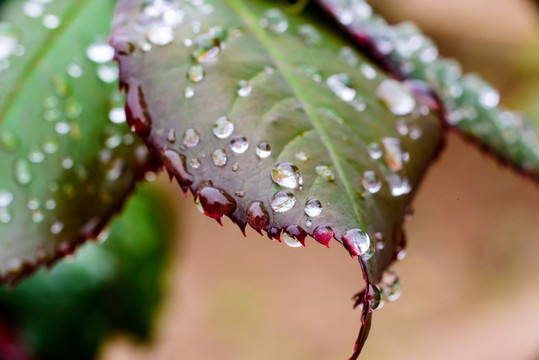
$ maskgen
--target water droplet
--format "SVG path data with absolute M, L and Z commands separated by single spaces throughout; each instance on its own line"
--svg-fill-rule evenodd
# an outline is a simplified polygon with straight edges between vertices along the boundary
M 230 144 L 230 148 L 234 153 L 241 154 L 245 152 L 248 148 L 249 144 L 247 140 L 244 136 L 238 135 L 236 135 L 231 139 Z
M 0 188 L 0 207 L 5 207 L 9 206 L 12 202 L 14 198 L 13 194 L 6 189 L 2 188 Z
M 400 293 L 399 289 L 400 283 L 399 277 L 397 273 L 393 268 L 390 268 L 384 272 L 378 285 L 379 285 L 382 294 L 383 294 L 384 298 L 391 302 L 396 301 L 400 297 Z
M 398 119 L 395 124 L 396 129 L 398 133 L 402 136 L 404 136 L 408 135 L 409 131 L 409 128 L 407 124 L 405 119 Z
M 252 85 L 248 82 L 245 80 L 241 80 L 238 84 L 238 88 L 237 92 L 238 96 L 242 97 L 246 97 L 249 96 L 252 91 Z
M 30 0 L 25 2 L 23 9 L 24 14 L 30 18 L 34 18 L 35 19 L 41 17 L 44 11 L 44 7 L 42 3 L 37 1 L 32 1 Z
M 299 152 L 295 154 L 295 158 L 298 160 L 302 161 L 306 161 L 308 160 L 308 156 L 303 152 Z
M 271 145 L 265 142 L 260 142 L 262 143 L 259 143 L 256 149 L 256 154 L 259 159 L 264 159 L 270 156 L 271 154 Z
M 189 99 L 193 97 L 195 93 L 192 87 L 188 86 L 189 87 L 186 87 L 184 95 L 186 99 Z
M 233 133 L 234 129 L 234 125 L 232 121 L 226 117 L 222 117 L 218 118 L 216 122 L 213 125 L 213 133 L 217 138 L 224 139 L 228 137 Z
M 373 193 L 377 193 L 381 188 L 382 183 L 380 179 L 379 179 L 374 171 L 368 170 L 369 171 L 365 171 L 361 179 L 363 187 L 370 193 L 373 194 Z
M 271 31 L 277 34 L 281 34 L 285 32 L 288 28 L 288 21 L 285 14 L 280 10 L 276 8 L 273 8 L 268 10 L 264 13 L 264 17 L 261 19 L 259 23 L 261 27 L 266 28 Z
M 307 201 L 305 206 L 304 211 L 307 215 L 311 217 L 315 217 L 321 214 L 322 210 L 322 205 L 319 200 L 313 199 L 311 199 Z
M 52 199 L 50 199 L 46 201 L 45 204 L 46 209 L 50 210 L 54 210 L 56 207 L 56 201 Z
M 12 152 L 18 149 L 19 145 L 20 145 L 20 141 L 16 134 L 8 130 L 4 130 L 0 132 L 0 147 L 4 150 L 8 152 Z
M 190 128 L 186 130 L 182 141 L 183 145 L 187 147 L 188 148 L 192 148 L 197 146 L 200 142 L 200 137 L 199 133 L 195 130 L 191 128 Z
M 68 75 L 73 78 L 79 78 L 81 77 L 83 73 L 83 69 L 82 68 L 79 64 L 72 63 L 68 65 L 67 70 Z
M 378 86 L 375 91 L 378 98 L 383 101 L 391 112 L 396 115 L 406 115 L 411 113 L 414 109 L 416 105 L 415 99 L 411 93 L 401 82 L 391 79 L 384 79 Z
M 68 158 L 63 159 L 61 163 L 62 167 L 62 168 L 67 169 L 71 169 L 73 167 L 74 163 L 74 162 L 71 158 L 67 157 Z
M 264 229 L 269 223 L 270 218 L 268 212 L 261 201 L 254 201 L 249 204 L 246 214 L 247 222 L 254 230 L 260 233 L 262 229 Z
M 305 219 L 305 224 L 307 227 L 311 227 L 313 223 L 311 219 L 307 218 L 309 219 Z
M 200 168 L 201 164 L 200 160 L 197 158 L 192 158 L 190 162 L 190 166 L 194 169 L 196 169 Z
M 59 17 L 53 14 L 48 14 L 43 16 L 43 23 L 45 27 L 52 30 L 53 29 L 55 29 L 59 27 L 61 22 Z
M 18 29 L 14 25 L 4 22 L 0 22 L 0 61 L 9 58 L 15 51 L 19 43 L 20 39 L 20 33 Z
M 300 241 L 294 238 L 285 232 L 283 232 L 281 236 L 282 239 L 285 244 L 291 247 L 296 248 L 301 247 L 303 246 Z
M 37 148 L 32 147 L 28 155 L 28 160 L 33 163 L 39 163 L 43 162 L 44 158 L 44 154 Z
M 55 153 L 58 149 L 58 141 L 57 143 L 56 139 L 45 139 L 42 146 L 45 153 L 50 154 L 51 154 Z
M 345 232 L 343 236 L 343 240 L 344 244 L 352 256 L 357 256 L 355 255 L 361 256 L 365 254 L 369 249 L 371 241 L 367 233 L 360 229 L 353 229 Z
M 65 135 L 69 133 L 71 129 L 71 125 L 67 123 L 62 121 L 63 122 L 57 122 L 54 127 L 56 132 L 61 135 Z
M 272 169 L 271 174 L 272 180 L 277 184 L 284 187 L 292 189 L 296 189 L 300 188 L 303 183 L 303 179 L 298 168 L 294 164 L 285 162 L 286 163 L 281 163 Z
M 412 140 L 416 140 L 420 138 L 423 134 L 423 130 L 422 129 L 419 125 L 415 124 L 411 126 L 409 131 L 409 135 Z
M 329 247 L 329 242 L 332 238 L 334 235 L 334 233 L 331 227 L 324 225 L 320 225 L 314 230 L 313 234 L 313 238 L 318 242 L 328 247 Z
M 463 84 L 469 88 L 477 94 L 479 102 L 483 107 L 488 108 L 492 108 L 496 107 L 499 103 L 500 99 L 500 95 L 492 86 L 482 79 L 476 74 L 467 74 L 462 77 Z
M 286 212 L 293 208 L 296 203 L 296 199 L 294 195 L 288 192 L 284 191 L 279 191 L 272 197 L 271 207 L 275 212 L 279 213 Z
M 126 104 L 128 104 L 125 109 L 126 115 L 126 119 L 128 119 L 132 131 L 142 137 L 146 137 L 151 133 L 152 121 L 148 109 L 142 87 L 140 84 L 135 83 L 129 85 L 126 98 Z
M 12 218 L 13 217 L 11 212 L 8 208 L 2 207 L 0 207 L 0 223 L 5 224 L 11 222 Z
M 210 217 L 219 221 L 221 217 L 226 216 L 230 216 L 235 210 L 237 206 L 236 202 L 229 194 L 222 190 L 209 186 L 204 186 L 198 192 L 200 204 L 201 204 L 205 214 Z
M 379 144 L 377 142 L 373 142 L 368 145 L 368 152 L 370 157 L 374 160 L 380 159 L 383 155 L 383 153 L 381 149 Z
M 235 162 L 232 167 L 232 171 L 235 172 L 239 170 L 239 163 L 237 162 Z
M 115 65 L 109 65 L 103 64 L 105 65 L 100 65 L 97 70 L 97 74 L 99 79 L 105 83 L 109 83 L 107 84 L 113 83 L 118 79 L 119 75 L 119 70 L 117 66 Z
M 356 91 L 353 86 L 351 79 L 348 74 L 341 73 L 339 74 L 332 75 L 326 80 L 326 84 L 335 95 L 344 101 L 349 102 L 353 100 L 356 95 Z
M 20 185 L 25 185 L 29 184 L 32 180 L 32 175 L 29 163 L 24 159 L 19 159 L 15 161 L 14 166 L 14 173 L 15 181 Z
M 403 151 L 399 140 L 395 138 L 390 138 L 386 137 L 381 140 L 382 145 L 384 154 L 384 159 L 388 167 L 393 171 L 399 171 L 403 169 Z
M 366 79 L 372 80 L 376 78 L 377 74 L 376 70 L 370 65 L 365 63 L 364 63 L 360 65 L 360 70 Z
M 244 191 L 237 191 L 236 190 L 235 195 L 241 198 L 242 197 L 244 197 L 245 193 Z
M 212 154 L 212 160 L 214 164 L 215 165 L 221 167 L 225 166 L 227 162 L 227 157 L 226 153 L 224 149 L 216 149 Z
M 369 289 L 368 293 L 370 294 L 369 305 L 369 306 L 371 310 L 375 310 L 380 308 L 382 304 L 381 301 L 381 296 L 380 292 L 377 287 L 371 284 L 369 284 Z
M 62 232 L 64 225 L 61 221 L 56 221 L 52 223 L 50 227 L 50 231 L 51 233 L 56 235 Z
M 333 172 L 329 167 L 322 165 L 318 166 L 317 165 L 315 169 L 317 173 L 317 174 L 328 181 L 328 182 L 332 182 L 335 181 L 335 177 Z
M 306 24 L 298 26 L 297 30 L 297 34 L 302 41 L 306 44 L 308 45 L 315 46 L 320 45 L 322 41 L 322 38 L 320 34 L 317 29 L 313 26 L 309 24 Z
M 86 55 L 92 62 L 102 64 L 111 62 L 114 56 L 114 49 L 108 44 L 104 42 L 97 42 L 90 45 L 86 50 Z
M 221 51 L 220 45 L 222 40 L 210 34 L 205 34 L 198 36 L 195 40 L 193 52 L 193 57 L 197 62 L 204 63 L 209 62 L 217 58 Z
M 176 139 L 176 133 L 174 128 L 171 128 L 167 134 L 167 141 L 171 143 L 175 143 Z
M 126 119 L 126 116 L 125 109 L 121 107 L 115 107 L 117 108 L 112 108 L 109 112 L 108 117 L 111 122 L 115 124 L 120 124 L 125 123 Z
M 194 180 L 193 176 L 188 172 L 186 165 L 186 157 L 182 154 L 173 149 L 164 149 L 161 153 L 161 159 L 165 165 L 171 176 L 174 176 L 182 187 L 183 190 L 186 191 L 188 186 L 192 184 Z
M 168 45 L 174 41 L 174 35 L 172 27 L 162 23 L 157 23 L 152 25 L 147 32 L 146 37 L 149 42 L 155 45 L 164 46 Z
M 291 225 L 287 227 L 283 233 L 283 239 L 286 244 L 293 247 L 305 246 L 305 239 L 307 235 L 305 231 L 300 227 L 296 225 Z M 299 245 L 296 244 L 299 243 Z
M 387 179 L 391 193 L 395 197 L 407 194 L 411 191 L 411 187 L 409 183 L 407 178 L 398 174 L 392 174 L 388 176 L 387 175 Z
M 192 82 L 196 83 L 202 81 L 204 78 L 205 72 L 202 66 L 200 65 L 194 65 L 188 70 L 187 74 L 187 78 Z

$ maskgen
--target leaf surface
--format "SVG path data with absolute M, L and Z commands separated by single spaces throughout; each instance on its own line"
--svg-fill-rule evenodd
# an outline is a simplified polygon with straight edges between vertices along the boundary
M 414 99 L 406 85 L 387 79 L 385 74 L 352 49 L 346 48 L 346 41 L 317 17 L 312 7 L 303 15 L 285 15 L 272 1 L 216 0 L 197 5 L 187 1 L 165 3 L 124 0 L 119 2 L 111 39 L 120 64 L 121 85 L 126 89 L 128 122 L 156 153 L 184 190 L 190 189 L 204 212 L 219 221 L 222 216 L 228 216 L 243 229 L 248 225 L 294 247 L 303 245 L 307 234 L 326 245 L 333 236 L 354 255 L 360 254 L 367 283 L 376 282 L 403 247 L 402 221 L 411 199 L 425 171 L 436 154 L 441 142 L 441 124 L 422 99 Z M 364 295 L 364 324 L 370 324 L 370 307 Z M 369 329 L 365 325 L 360 336 L 358 353 Z
M 117 68 L 110 62 L 113 50 L 106 43 L 115 0 L 96 0 L 37 2 L 13 0 L 4 3 L 0 9 L 0 141 L 0 255 L 0 279 L 11 283 L 41 264 L 50 264 L 57 258 L 72 252 L 75 246 L 83 240 L 97 235 L 111 215 L 118 210 L 139 176 L 147 169 L 147 152 L 143 144 L 131 134 L 126 124 L 123 109 L 123 97 L 117 90 Z

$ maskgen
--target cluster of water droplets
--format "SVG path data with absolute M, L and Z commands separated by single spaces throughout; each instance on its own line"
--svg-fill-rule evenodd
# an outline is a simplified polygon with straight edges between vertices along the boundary
M 461 67 L 455 60 L 441 58 L 435 44 L 412 23 L 406 22 L 394 25 L 390 25 L 381 17 L 373 13 L 371 7 L 363 0 L 354 1 L 342 0 L 321 0 L 333 13 L 340 23 L 346 27 L 357 37 L 372 44 L 376 52 L 383 57 L 406 78 L 421 82 L 431 89 L 441 101 L 446 112 L 444 115 L 447 122 L 480 139 L 480 141 L 512 162 L 517 161 L 520 168 L 527 171 L 539 171 L 539 140 L 530 120 L 520 114 L 499 107 L 500 95 L 490 84 L 473 73 L 463 75 Z M 401 97 L 403 89 L 394 80 L 378 88 L 377 93 L 391 108 L 401 114 L 411 107 L 406 101 L 396 105 L 389 97 L 380 95 L 381 91 Z M 417 132 L 412 132 L 410 136 L 417 136 Z M 504 146 L 499 144 L 509 144 L 512 146 Z

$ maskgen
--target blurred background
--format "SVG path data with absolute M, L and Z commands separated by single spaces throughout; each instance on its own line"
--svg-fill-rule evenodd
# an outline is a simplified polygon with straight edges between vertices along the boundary
M 536 185 L 500 166 L 451 133 L 447 139 L 446 149 L 427 175 L 414 203 L 415 214 L 407 224 L 408 256 L 396 265 L 401 279 L 402 298 L 375 313 L 371 332 L 362 359 L 412 359 L 539 360 L 539 193 Z M 180 209 L 176 236 L 179 242 L 168 279 L 169 291 L 159 316 L 153 345 L 144 348 L 123 337 L 112 338 L 101 351 L 101 359 L 186 359 L 259 360 L 280 359 L 341 360 L 350 355 L 360 321 L 360 312 L 352 310 L 351 296 L 361 287 L 359 268 L 341 246 L 334 245 L 328 250 L 309 241 L 307 248 L 293 249 L 270 241 L 248 229 L 246 238 L 228 221 L 222 229 L 214 221 L 199 214 L 190 197 L 185 200 L 174 184 L 165 186 Z M 413 20 L 436 40 L 443 54 L 460 60 L 465 70 L 478 72 L 500 89 L 504 104 L 516 108 L 535 109 L 535 119 L 539 119 L 539 6 L 528 0 L 377 0 L 370 3 L 392 22 Z M 160 184 L 168 184 L 167 179 L 159 178 Z

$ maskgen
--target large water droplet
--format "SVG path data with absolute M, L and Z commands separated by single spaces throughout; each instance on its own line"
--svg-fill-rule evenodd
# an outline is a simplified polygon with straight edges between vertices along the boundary
M 391 79 L 384 79 L 378 86 L 375 92 L 378 98 L 383 101 L 391 112 L 396 115 L 406 115 L 411 113 L 414 109 L 416 105 L 415 99 L 411 93 L 401 82 Z
M 285 191 L 279 191 L 272 197 L 271 207 L 275 212 L 279 213 L 286 212 L 293 208 L 296 203 L 296 199 L 293 194 Z
M 345 232 L 343 236 L 343 240 L 344 244 L 352 256 L 357 256 L 355 255 L 361 256 L 365 254 L 369 249 L 371 243 L 370 238 L 366 232 L 360 229 L 353 229 Z
M 214 151 L 211 156 L 213 161 L 214 165 L 221 167 L 225 166 L 227 162 L 227 157 L 226 153 L 224 149 L 218 149 Z
M 256 154 L 259 159 L 264 159 L 270 156 L 271 154 L 271 145 L 265 142 L 260 142 L 262 143 L 259 143 L 256 149 Z
M 200 137 L 199 133 L 195 130 L 191 128 L 190 128 L 185 131 L 184 136 L 182 141 L 183 145 L 187 147 L 188 148 L 192 148 L 197 146 L 200 142 Z
M 264 17 L 260 21 L 260 26 L 269 30 L 277 34 L 281 34 L 285 32 L 288 28 L 288 21 L 285 14 L 280 10 L 276 8 L 273 8 L 268 10 L 264 13 Z
M 399 140 L 395 138 L 390 138 L 386 137 L 381 140 L 382 145 L 384 154 L 384 159 L 388 167 L 393 171 L 399 171 L 403 169 L 403 151 Z
M 334 233 L 331 227 L 324 225 L 320 225 L 314 230 L 313 234 L 313 238 L 318 242 L 328 247 L 329 247 L 329 242 L 332 238 L 334 235 Z
M 260 233 L 262 229 L 264 229 L 269 223 L 269 215 L 263 203 L 259 201 L 253 201 L 248 207 L 246 214 L 247 222 L 253 229 Z
M 292 189 L 297 189 L 301 187 L 303 183 L 303 179 L 298 168 L 294 164 L 285 162 L 286 163 L 280 163 L 272 169 L 271 174 L 272 180 L 277 184 L 284 187 Z
M 198 191 L 199 199 L 201 205 L 204 210 L 205 215 L 210 217 L 219 221 L 221 217 L 226 216 L 230 216 L 235 210 L 237 206 L 236 202 L 229 194 L 222 190 L 209 186 L 205 186 Z
M 238 84 L 238 88 L 237 92 L 238 96 L 242 97 L 246 97 L 249 96 L 252 91 L 252 85 L 248 82 L 245 80 L 241 80 Z
M 216 122 L 213 125 L 213 133 L 217 138 L 224 139 L 228 137 L 233 133 L 234 129 L 234 125 L 232 121 L 226 117 L 222 117 L 218 118 Z
M 363 187 L 370 193 L 377 193 L 381 188 L 382 183 L 380 179 L 379 179 L 374 171 L 368 170 L 369 171 L 365 171 L 361 179 Z
M 313 199 L 311 199 L 307 201 L 305 206 L 304 211 L 307 215 L 311 217 L 315 217 L 321 214 L 322 210 L 322 205 L 319 200 Z
M 86 53 L 87 57 L 93 62 L 101 64 L 111 62 L 114 56 L 114 49 L 108 44 L 104 42 L 97 42 L 92 44 L 87 48 Z
M 248 148 L 249 144 L 247 140 L 244 136 L 238 135 L 236 135 L 231 139 L 230 144 L 230 148 L 234 153 L 241 154 L 245 152 Z
M 341 73 L 339 74 L 331 75 L 326 81 L 327 85 L 334 94 L 341 99 L 348 102 L 352 101 L 356 95 L 356 91 L 348 74 Z

